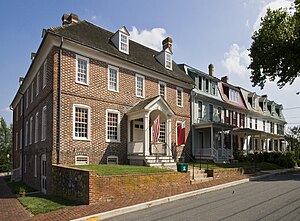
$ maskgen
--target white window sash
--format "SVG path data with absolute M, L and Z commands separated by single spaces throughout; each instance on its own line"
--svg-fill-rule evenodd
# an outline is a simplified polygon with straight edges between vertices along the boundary
M 106 142 L 120 142 L 120 112 L 118 110 L 108 109 L 106 111 Z M 108 138 L 108 117 L 109 113 L 113 114 L 117 114 L 117 139 L 112 139 Z

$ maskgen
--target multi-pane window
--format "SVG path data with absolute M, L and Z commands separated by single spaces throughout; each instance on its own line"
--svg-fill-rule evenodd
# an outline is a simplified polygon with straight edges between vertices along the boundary
M 202 107 L 203 109 L 202 105 L 202 101 L 198 101 L 198 120 L 201 120 L 203 118 L 202 111 Z
M 31 89 L 31 104 L 33 102 L 34 88 L 34 82 L 32 82 Z
M 252 130 L 252 117 L 250 117 L 249 120 L 249 125 Z
M 229 90 L 229 100 L 237 103 L 239 102 L 239 98 L 238 91 L 237 91 L 230 89 Z
M 18 138 L 19 140 L 18 132 L 16 132 L 15 137 L 15 147 L 16 151 L 18 147 Z
M 84 84 L 88 84 L 88 72 L 89 60 L 86 58 L 79 56 L 77 56 L 76 65 L 77 63 L 76 72 L 76 82 L 79 83 Z
M 202 78 L 203 77 L 199 76 L 199 82 L 198 86 L 199 90 L 202 90 Z
M 218 107 L 218 116 L 219 122 L 222 122 L 222 112 L 221 107 Z
M 20 130 L 20 134 L 19 137 L 20 135 L 19 141 L 20 139 L 19 145 L 20 143 L 19 148 L 22 149 L 22 140 L 23 140 L 22 136 L 23 132 L 21 128 Z
M 165 55 L 165 67 L 169 69 L 172 69 L 172 55 L 171 54 L 166 52 Z
M 28 108 L 29 98 L 29 89 L 27 89 L 26 92 L 26 108 Z
M 165 98 L 163 99 L 166 99 L 166 84 L 162 82 L 159 82 L 159 95 L 160 95 Z
M 274 133 L 274 122 L 270 122 L 270 133 Z
M 36 97 L 39 93 L 40 81 L 40 73 L 39 71 L 37 75 L 36 86 Z
M 38 117 L 39 113 L 37 112 L 35 116 L 35 143 L 39 142 L 38 141 L 38 128 L 39 130 L 38 125 Z
M 32 129 L 33 131 L 33 117 L 30 117 L 29 132 L 29 144 L 32 144 L 32 139 L 33 133 Z
M 266 128 L 265 121 L 263 121 L 263 130 L 264 132 Z
M 258 129 L 258 121 L 256 117 L 255 122 L 255 129 Z
M 165 122 L 161 122 L 160 126 L 160 130 L 159 139 L 158 138 L 159 142 L 165 143 L 166 137 L 166 123 Z
M 177 99 L 177 106 L 181 106 L 182 108 L 183 104 L 183 90 L 181 88 L 177 88 L 176 90 L 177 96 L 176 95 Z
M 233 111 L 233 125 L 236 126 L 237 126 L 237 112 Z
M 128 45 L 129 41 L 128 36 L 121 33 L 120 34 L 120 51 L 125 52 L 123 53 L 127 53 L 129 52 L 128 47 L 129 49 Z
M 245 127 L 245 115 L 244 114 L 240 114 L 240 127 L 244 127 L 243 128 Z
M 225 122 L 226 124 L 230 124 L 229 114 L 229 110 L 224 110 L 225 118 Z
M 47 83 L 47 60 L 45 60 L 43 67 L 43 83 L 42 81 L 43 85 L 43 87 L 44 89 Z
M 216 95 L 216 86 L 215 82 L 211 82 L 212 90 L 211 94 L 212 93 L 214 95 Z
M 77 139 L 89 139 L 89 129 L 90 111 L 89 107 L 82 105 L 74 105 L 74 138 Z
M 214 108 L 212 104 L 209 104 L 209 121 L 213 121 L 213 116 Z
M 136 96 L 140 97 L 144 97 L 144 77 L 139 75 L 136 75 Z
M 47 129 L 46 114 L 47 106 L 44 106 L 42 112 L 42 122 L 41 137 L 41 141 L 47 140 L 46 139 L 46 127 Z
M 25 146 L 27 146 L 28 142 L 28 121 L 26 121 L 25 134 Z
M 112 91 L 116 91 L 120 90 L 118 88 L 118 77 L 119 79 L 118 72 L 119 72 L 118 68 L 113 67 L 109 66 L 108 69 L 108 90 Z
M 119 129 L 120 125 L 119 124 L 120 114 L 118 111 L 112 110 L 107 110 L 107 118 L 106 125 L 107 123 L 106 136 L 106 140 L 109 142 L 113 142 L 111 141 L 117 142 L 119 141 L 120 133 Z
M 207 79 L 205 79 L 205 92 L 207 92 L 208 94 L 209 90 L 209 80 Z

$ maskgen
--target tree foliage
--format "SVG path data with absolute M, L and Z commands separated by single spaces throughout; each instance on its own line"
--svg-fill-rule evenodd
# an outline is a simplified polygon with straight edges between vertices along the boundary
M 11 161 L 12 151 L 12 125 L 11 125 L 8 127 L 3 117 L 1 117 L 0 120 L 0 172 L 8 171 L 11 169 L 11 165 L 12 159 Z
M 297 159 L 299 158 L 300 144 L 300 126 L 293 126 L 295 127 L 288 128 L 288 130 L 286 134 L 285 133 L 285 138 L 291 148 L 291 150 L 295 151 L 295 155 Z
M 300 4 L 300 0 L 295 0 L 293 8 L 291 10 L 285 9 L 272 10 L 268 9 L 266 16 L 262 19 L 259 30 L 255 31 L 252 37 L 253 41 L 250 49 L 250 54 L 251 61 L 249 67 L 251 70 L 251 74 L 250 78 L 254 86 L 259 86 L 263 88 L 268 78 L 271 81 L 277 81 L 277 85 L 281 88 L 287 84 L 287 83 L 292 84 L 296 78 L 300 76 Z

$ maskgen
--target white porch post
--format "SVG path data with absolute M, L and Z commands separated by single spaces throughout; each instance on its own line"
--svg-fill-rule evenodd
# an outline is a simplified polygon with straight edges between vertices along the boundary
M 268 153 L 269 151 L 269 140 L 267 136 L 266 141 L 266 147 Z
M 281 148 L 280 147 L 280 143 L 278 138 L 277 140 L 277 147 L 278 151 L 282 152 Z
M 144 140 L 144 156 L 149 156 L 149 146 L 150 140 L 149 142 L 150 131 L 149 118 L 148 113 L 145 113 L 144 120 L 144 137 L 145 135 Z
M 214 141 L 213 134 L 213 128 L 211 125 L 211 132 L 210 130 L 211 134 L 211 141 L 210 139 L 211 147 L 211 156 L 213 156 L 213 147 L 214 149 L 213 144 L 213 139 Z
M 252 133 L 251 138 L 251 144 L 253 153 L 255 152 L 254 149 L 255 151 L 254 142 L 254 137 Z
M 224 132 L 222 127 L 221 138 L 221 143 L 222 157 L 224 153 L 223 154 L 224 150 Z
M 131 138 L 131 127 L 130 129 L 131 124 L 131 120 L 129 117 L 127 124 L 127 136 L 128 134 L 127 143 L 127 155 L 132 151 L 128 150 L 132 148 L 129 147 L 131 146 L 130 142 L 131 144 L 130 136 Z
M 259 144 L 260 142 L 260 152 L 263 152 L 262 140 L 261 135 L 261 133 L 259 137 L 260 140 Z
M 232 129 L 230 132 L 231 142 L 231 157 L 233 154 L 233 135 L 232 131 L 233 133 Z
M 246 149 L 247 147 L 246 151 L 248 157 L 249 154 L 249 137 L 246 133 Z
M 166 152 L 167 156 L 172 156 L 172 150 L 171 139 L 172 131 L 171 127 L 172 129 L 171 124 L 171 119 L 168 119 L 167 122 L 167 141 L 165 142 L 167 142 L 166 146 L 167 144 L 167 148 Z

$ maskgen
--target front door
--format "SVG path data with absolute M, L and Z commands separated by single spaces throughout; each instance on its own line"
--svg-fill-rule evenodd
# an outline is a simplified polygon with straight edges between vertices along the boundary
M 46 156 L 44 153 L 41 157 L 41 190 L 45 195 L 46 193 Z

